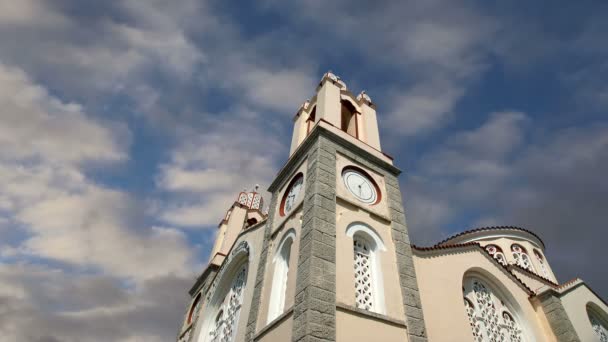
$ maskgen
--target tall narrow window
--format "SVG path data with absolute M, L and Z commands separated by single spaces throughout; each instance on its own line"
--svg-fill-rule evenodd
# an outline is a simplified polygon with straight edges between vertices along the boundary
M 504 300 L 498 296 L 481 280 L 473 277 L 469 277 L 464 279 L 463 290 L 465 311 L 468 317 L 472 332 L 475 342 L 495 341 L 516 342 L 521 342 L 525 340 L 523 332 L 511 310 L 506 306 Z
M 293 231 L 286 234 L 278 248 L 274 260 L 274 270 L 268 314 L 268 322 L 272 321 L 284 312 L 288 277 L 289 277 L 289 265 L 292 245 L 296 234 Z
M 600 342 L 608 342 L 608 325 L 600 317 L 597 313 L 590 309 L 588 304 L 587 309 L 587 313 L 593 329 L 598 338 Z
M 383 314 L 385 313 L 385 305 L 383 279 L 380 258 L 380 253 L 387 250 L 378 234 L 369 226 L 358 222 L 349 225 L 346 231 L 347 236 L 352 237 L 353 245 L 354 288 L 355 306 L 361 309 Z
M 511 247 L 512 254 L 514 259 L 515 259 L 516 264 L 521 267 L 530 271 L 535 272 L 532 265 L 530 258 L 525 249 L 521 246 L 517 244 L 513 244 Z
M 500 263 L 506 266 L 507 264 L 506 260 L 501 248 L 495 245 L 491 244 L 485 246 L 486 251 Z
M 219 305 L 218 315 L 217 313 L 214 323 L 209 332 L 210 341 L 215 342 L 233 342 L 236 335 L 236 331 L 241 308 L 244 288 L 246 279 L 247 267 L 245 264 L 239 270 L 233 280 L 228 291 Z
M 341 101 L 341 129 L 354 137 L 358 137 L 357 126 L 357 119 L 356 114 L 357 112 L 355 108 L 350 102 L 346 101 Z
M 307 132 L 306 130 L 307 135 L 311 131 L 313 126 L 315 125 L 316 119 L 316 105 L 312 110 L 307 120 L 306 119 L 307 128 Z
M 534 250 L 534 254 L 536 258 L 538 263 L 539 263 L 542 274 L 544 277 L 549 278 L 550 276 L 546 265 L 543 256 L 536 250 Z

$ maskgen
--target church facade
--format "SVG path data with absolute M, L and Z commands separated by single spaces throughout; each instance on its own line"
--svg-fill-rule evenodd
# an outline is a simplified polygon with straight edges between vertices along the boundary
M 492 227 L 468 230 L 429 247 L 418 247 L 410 243 L 398 178 L 400 173 L 390 156 L 382 152 L 375 106 L 367 94 L 353 95 L 342 80 L 331 73 L 325 73 L 314 96 L 300 107 L 295 117 L 289 158 L 268 189 L 272 196 L 266 213 L 261 195 L 256 191 L 241 191 L 219 225 L 217 237 L 208 264 L 189 292 L 192 298 L 187 308 L 177 338 L 177 342 L 290 341 L 412 341 L 589 341 L 608 342 L 608 305 L 579 278 L 559 285 L 545 254 L 545 246 L 541 238 L 530 231 L 516 227 Z

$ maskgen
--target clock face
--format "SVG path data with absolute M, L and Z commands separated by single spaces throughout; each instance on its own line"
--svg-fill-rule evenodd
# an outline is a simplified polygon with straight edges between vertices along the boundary
M 342 175 L 346 188 L 361 202 L 369 204 L 373 204 L 377 202 L 378 195 L 375 184 L 369 177 L 358 171 L 353 169 L 346 169 Z
M 296 177 L 292 182 L 289 188 L 284 196 L 282 203 L 281 213 L 284 215 L 291 211 L 296 203 L 297 200 L 303 185 L 303 177 L 301 174 L 296 176 Z

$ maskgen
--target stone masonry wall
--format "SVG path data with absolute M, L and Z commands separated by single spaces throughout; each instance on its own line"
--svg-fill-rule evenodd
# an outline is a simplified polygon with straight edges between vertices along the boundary
M 335 213 L 336 208 L 335 193 L 335 177 L 336 159 L 335 150 L 322 135 L 317 140 L 310 149 L 308 155 L 307 174 L 303 212 L 303 220 L 301 232 L 298 263 L 295 302 L 294 307 L 292 341 L 297 342 L 309 342 L 336 341 L 336 285 L 335 280 L 336 276 Z
M 558 342 L 581 342 L 559 298 L 554 292 L 550 291 L 539 296 L 539 299 L 552 329 L 556 337 Z

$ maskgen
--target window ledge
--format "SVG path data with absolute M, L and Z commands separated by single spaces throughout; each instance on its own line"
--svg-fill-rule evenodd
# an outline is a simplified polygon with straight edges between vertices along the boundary
M 341 311 L 346 312 L 354 313 L 354 314 L 386 323 L 403 328 L 407 328 L 405 321 L 399 320 L 385 315 L 358 308 L 354 306 L 343 303 L 336 303 L 336 308 Z
M 292 306 L 286 310 L 280 315 L 269 323 L 257 333 L 254 337 L 254 341 L 258 340 L 271 330 L 273 329 L 288 318 L 293 314 L 293 306 Z

